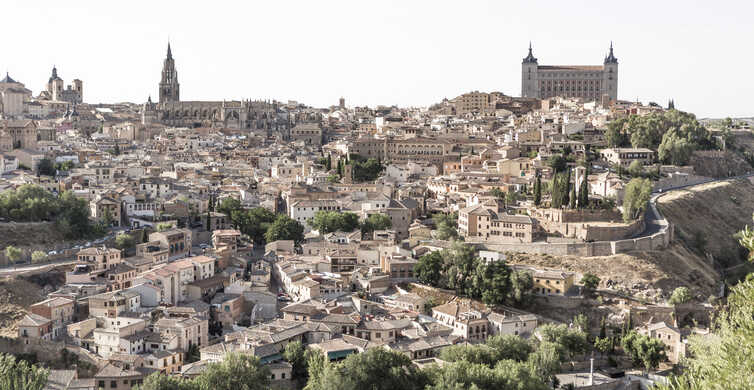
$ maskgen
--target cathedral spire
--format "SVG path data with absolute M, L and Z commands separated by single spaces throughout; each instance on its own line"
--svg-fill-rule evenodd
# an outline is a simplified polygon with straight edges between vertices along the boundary
M 529 43 L 528 56 L 523 59 L 523 62 L 526 63 L 537 63 L 537 57 L 536 59 L 533 55 L 531 41 Z
M 613 43 L 611 40 L 609 52 L 608 56 L 605 57 L 605 63 L 612 63 L 617 64 L 618 62 L 617 58 L 614 56 L 613 49 Z
M 168 40 L 167 54 L 167 58 L 170 59 L 172 59 L 172 55 L 170 43 Z

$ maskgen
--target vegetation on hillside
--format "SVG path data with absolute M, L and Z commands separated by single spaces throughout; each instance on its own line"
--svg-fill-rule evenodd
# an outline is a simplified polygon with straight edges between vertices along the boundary
M 270 242 L 278 240 L 293 240 L 298 243 L 303 240 L 303 225 L 284 214 L 277 215 L 264 208 L 258 207 L 250 209 L 244 209 L 239 200 L 229 197 L 223 199 L 216 207 L 216 211 L 230 216 L 231 224 L 243 234 L 248 235 L 254 242 L 259 243 Z
M 672 109 L 661 113 L 653 113 L 645 116 L 633 115 L 610 122 L 606 131 L 605 136 L 609 147 L 623 147 L 646 148 L 657 150 L 659 160 L 666 164 L 685 165 L 688 161 L 693 151 L 701 149 L 712 149 L 717 146 L 712 139 L 710 132 L 698 122 L 693 114 Z
M 449 250 L 431 252 L 420 257 L 415 269 L 415 275 L 421 282 L 436 287 L 455 290 L 457 294 L 480 300 L 489 305 L 494 305 L 506 303 L 511 305 L 520 306 L 528 302 L 533 283 L 532 277 L 529 273 L 521 271 L 512 271 L 503 261 L 489 262 L 483 261 L 477 256 L 472 246 L 456 241 Z
M 754 366 L 754 294 L 754 278 L 747 278 L 732 289 L 725 308 L 718 315 L 712 328 L 713 334 L 708 336 L 694 336 L 690 338 L 688 346 L 691 356 L 683 361 L 684 373 L 671 379 L 668 385 L 659 386 L 659 390 L 746 389 L 754 388 L 754 376 L 750 375 Z M 747 227 L 740 235 L 740 243 L 750 254 L 754 254 L 754 233 Z
M 69 239 L 79 239 L 103 234 L 104 226 L 95 224 L 89 219 L 90 210 L 86 201 L 78 198 L 68 190 L 58 197 L 38 185 L 27 184 L 19 187 L 15 190 L 8 190 L 0 193 L 0 217 L 11 221 L 28 222 L 54 221 L 58 229 Z

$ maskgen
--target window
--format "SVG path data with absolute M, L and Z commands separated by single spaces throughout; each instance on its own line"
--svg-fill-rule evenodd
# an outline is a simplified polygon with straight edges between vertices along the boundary
M 113 388 L 117 388 L 117 381 L 113 380 L 112 380 L 110 384 L 111 386 L 109 387 Z

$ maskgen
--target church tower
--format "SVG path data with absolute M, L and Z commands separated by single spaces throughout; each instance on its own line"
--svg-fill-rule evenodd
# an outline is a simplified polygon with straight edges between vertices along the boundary
M 159 101 L 160 103 L 180 101 L 179 96 L 179 84 L 177 78 L 177 72 L 175 68 L 175 63 L 171 51 L 170 43 L 168 43 L 167 51 L 167 55 L 163 66 L 161 80 L 159 84 Z
M 603 82 L 604 88 L 603 94 L 608 95 L 611 100 L 615 101 L 617 100 L 618 78 L 618 60 L 613 51 L 613 44 L 611 41 L 610 46 L 609 53 L 604 60 Z
M 540 98 L 538 83 L 538 63 L 537 58 L 533 57 L 531 42 L 529 42 L 528 56 L 524 58 L 522 62 L 522 82 L 521 97 L 534 98 Z

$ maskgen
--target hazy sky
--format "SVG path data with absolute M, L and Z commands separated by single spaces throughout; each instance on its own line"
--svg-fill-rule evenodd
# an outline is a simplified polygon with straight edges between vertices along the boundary
M 144 102 L 150 93 L 155 100 L 168 37 L 176 60 L 182 100 L 261 99 L 296 100 L 313 106 L 329 106 L 344 95 L 348 105 L 427 105 L 471 90 L 498 91 L 517 97 L 521 92 L 521 62 L 531 39 L 540 64 L 601 64 L 612 39 L 619 62 L 619 99 L 653 101 L 664 105 L 673 97 L 678 108 L 703 116 L 753 116 L 754 77 L 751 72 L 754 55 L 750 42 L 754 34 L 754 5 L 747 1 L 517 1 L 507 0 L 485 1 L 369 1 L 357 0 L 335 1 L 187 1 L 56 1 L 2 0 L 3 38 L 0 50 L 0 67 L 37 94 L 45 85 L 54 63 L 67 85 L 75 78 L 83 79 L 85 102 Z

